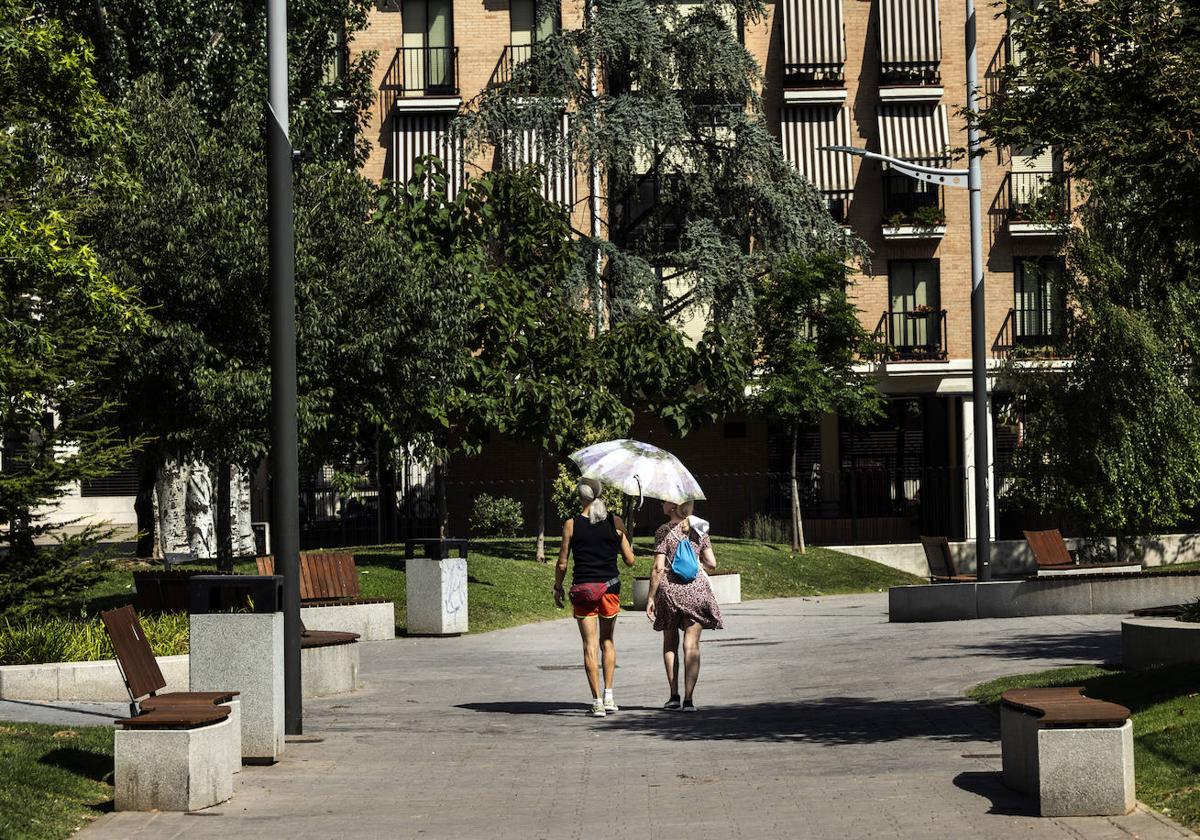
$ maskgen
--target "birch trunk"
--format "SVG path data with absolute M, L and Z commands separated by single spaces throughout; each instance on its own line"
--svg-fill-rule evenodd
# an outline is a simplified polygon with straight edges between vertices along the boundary
M 186 505 L 187 514 L 188 542 L 189 549 L 200 559 L 212 559 L 215 555 L 215 529 L 213 519 L 213 499 L 212 484 L 207 467 L 199 462 L 193 460 L 187 480 Z
M 801 507 L 798 490 L 797 469 L 798 427 L 794 425 L 791 432 L 790 472 L 791 522 L 792 543 L 791 548 L 793 552 L 805 553 L 805 547 L 802 522 Z
M 536 556 L 537 562 L 546 563 L 545 548 L 545 489 L 544 458 L 543 453 L 539 450 L 537 461 L 537 517 L 538 531 L 536 547 Z
M 252 526 L 251 504 L 252 496 L 249 471 L 235 464 L 231 469 L 230 506 L 230 517 L 232 533 L 233 552 L 235 556 L 245 557 L 257 553 Z

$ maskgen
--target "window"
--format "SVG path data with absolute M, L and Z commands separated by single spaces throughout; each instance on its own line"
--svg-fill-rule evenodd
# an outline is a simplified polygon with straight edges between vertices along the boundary
M 514 48 L 525 47 L 531 49 L 533 45 L 558 32 L 561 25 L 561 15 L 559 3 L 540 2 L 536 0 L 510 0 L 510 43 Z
M 847 203 L 853 194 L 854 184 L 852 158 L 848 154 L 826 150 L 825 147 L 837 145 L 851 146 L 850 110 L 841 106 L 818 105 L 814 106 L 784 106 L 781 115 L 781 130 L 785 155 L 810 182 L 823 192 L 828 202 L 831 214 L 836 221 L 845 222 Z
M 949 164 L 949 133 L 946 106 L 932 103 L 881 104 L 877 109 L 881 149 L 884 155 L 935 167 Z M 941 186 L 917 179 L 885 167 L 883 180 L 884 194 L 884 220 L 890 224 L 918 223 L 935 225 L 944 223 Z
M 1063 171 L 1063 162 L 1061 153 L 1053 147 L 1035 148 L 1012 149 L 1009 179 L 1009 218 L 1018 221 L 1053 222 L 1065 220 L 1069 214 L 1070 196 L 1069 185 Z
M 1065 269 L 1062 260 L 1057 257 L 1022 257 L 1015 260 L 1014 271 L 1013 339 L 1019 344 L 1023 343 L 1046 344 L 1061 337 L 1065 331 L 1066 309 L 1062 285 L 1062 277 Z
M 889 263 L 889 283 L 888 344 L 901 348 L 941 349 L 941 327 L 939 263 L 935 260 L 894 260 Z
M 452 8 L 450 0 L 404 0 L 402 14 L 403 22 L 404 90 L 431 92 L 456 90 L 452 19 Z
M 940 24 L 938 0 L 880 0 L 879 19 L 881 58 L 881 83 L 888 85 L 936 85 L 940 83 Z

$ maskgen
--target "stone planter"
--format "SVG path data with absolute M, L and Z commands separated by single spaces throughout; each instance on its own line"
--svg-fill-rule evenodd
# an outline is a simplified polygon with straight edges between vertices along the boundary
M 407 593 L 407 632 L 411 635 L 456 635 L 468 632 L 468 579 L 466 558 L 439 559 L 411 558 L 406 561 Z
M 1123 663 L 1126 670 L 1138 670 L 1163 665 L 1200 662 L 1200 623 L 1178 621 L 1174 618 L 1147 617 L 1122 620 L 1122 641 Z
M 733 571 L 718 571 L 709 574 L 709 580 L 718 604 L 736 604 L 742 602 L 740 573 Z M 645 610 L 647 605 L 650 577 L 635 577 L 633 583 L 633 606 L 635 610 Z

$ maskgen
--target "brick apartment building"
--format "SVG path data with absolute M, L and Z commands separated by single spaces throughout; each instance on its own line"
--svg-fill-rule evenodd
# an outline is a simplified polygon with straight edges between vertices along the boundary
M 951 164 L 949 149 L 966 147 L 964 7 L 935 0 L 775 0 L 763 21 L 743 26 L 742 41 L 763 70 L 765 116 L 788 157 L 829 199 L 830 211 L 870 244 L 872 271 L 857 278 L 853 291 L 864 321 L 890 348 L 876 365 L 880 389 L 891 397 L 888 417 L 872 429 L 847 429 L 833 416 L 806 435 L 801 467 L 806 520 L 814 543 L 911 541 L 921 532 L 972 537 L 973 426 L 970 385 L 970 259 L 967 191 L 927 185 L 851 156 L 818 149 L 827 144 L 852 145 L 937 166 Z M 461 107 L 526 56 L 548 27 L 580 27 L 584 10 L 578 0 L 563 0 L 558 16 L 537 13 L 536 0 L 390 0 L 373 12 L 367 29 L 355 36 L 354 49 L 379 51 L 375 82 L 380 96 L 369 128 L 374 144 L 365 172 L 371 178 L 405 178 L 418 154 L 437 153 L 459 178 L 492 166 L 493 160 L 468 160 L 446 142 L 448 124 Z M 1051 152 L 1032 159 L 1018 150 L 990 148 L 982 164 L 988 341 L 995 364 L 1008 354 L 1050 348 L 1063 325 L 1062 302 L 1053 290 L 1057 236 L 1070 191 L 1062 187 L 1061 164 Z M 639 423 L 634 433 L 675 449 L 704 480 L 713 523 L 728 534 L 754 513 L 786 512 L 783 436 L 756 419 L 737 417 L 674 442 L 651 423 Z M 498 440 L 484 456 L 451 467 L 452 509 L 464 513 L 473 495 L 484 490 L 523 497 L 532 511 L 533 455 Z M 1020 57 L 1007 37 L 1007 19 L 985 5 L 977 19 L 979 74 L 987 94 L 1000 67 Z M 574 224 L 587 228 L 588 173 L 581 171 L 548 177 L 547 194 L 572 206 Z M 992 428 L 994 465 L 1001 473 L 1015 434 L 999 422 Z M 1008 529 L 1001 511 L 1000 536 Z

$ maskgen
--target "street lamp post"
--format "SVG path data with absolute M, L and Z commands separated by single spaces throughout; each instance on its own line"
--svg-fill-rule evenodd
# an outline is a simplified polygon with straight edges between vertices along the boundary
M 972 295 L 971 299 L 974 468 L 973 494 L 975 506 L 977 580 L 991 580 L 991 522 L 989 480 L 989 407 L 987 381 L 985 295 L 982 247 L 981 176 L 979 131 L 974 119 L 968 120 L 968 169 L 954 169 L 929 167 L 850 146 L 827 146 L 822 148 L 886 162 L 894 169 L 911 177 L 943 186 L 965 188 L 969 190 Z M 972 114 L 976 111 L 977 73 L 976 40 L 976 18 L 973 0 L 966 0 L 966 59 L 967 109 Z
M 271 532 L 276 566 L 284 577 L 284 713 L 286 734 L 303 733 L 300 664 L 298 466 L 297 401 L 292 174 L 293 157 L 289 136 L 287 34 L 287 0 L 267 0 L 268 101 L 266 111 L 267 135 L 271 398 Z

